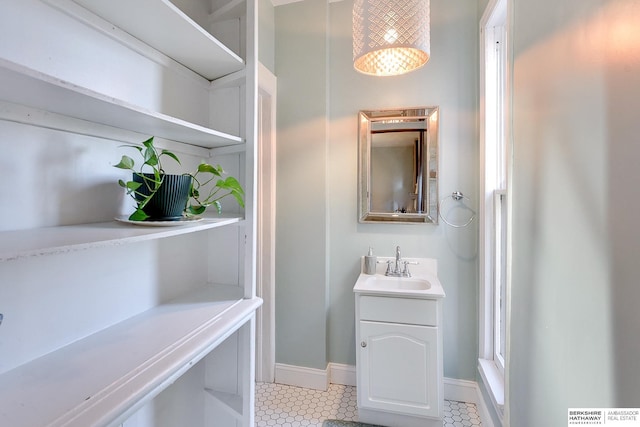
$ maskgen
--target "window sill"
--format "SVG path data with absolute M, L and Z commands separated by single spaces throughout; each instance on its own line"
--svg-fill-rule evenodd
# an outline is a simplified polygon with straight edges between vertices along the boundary
M 495 364 L 493 360 L 483 359 L 479 359 L 478 369 L 491 398 L 492 404 L 502 422 L 504 412 L 504 377 Z

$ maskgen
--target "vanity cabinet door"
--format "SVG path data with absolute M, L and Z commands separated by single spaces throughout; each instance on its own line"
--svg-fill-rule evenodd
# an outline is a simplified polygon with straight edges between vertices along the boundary
M 422 416 L 439 417 L 439 406 L 437 366 L 437 328 L 433 327 L 379 322 L 360 321 L 360 362 L 358 372 L 358 384 L 359 406 L 366 408 Z

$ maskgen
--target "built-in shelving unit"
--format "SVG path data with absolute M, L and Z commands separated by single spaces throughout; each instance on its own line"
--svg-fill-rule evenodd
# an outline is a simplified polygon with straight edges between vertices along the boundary
M 242 299 L 242 290 L 236 287 L 206 286 L 198 291 L 174 301 L 159 306 L 19 367 L 0 376 L 0 410 L 2 425 L 16 427 L 55 426 L 84 427 L 98 425 L 113 425 L 123 421 L 131 413 L 154 397 L 245 323 L 260 305 L 261 299 Z M 229 402 L 229 410 L 237 413 L 243 399 L 236 395 L 218 399 L 220 403 Z
M 0 58 L 0 79 L 3 83 L 0 87 L 0 99 L 6 101 L 92 122 L 115 127 L 185 143 L 208 148 L 238 144 L 243 142 L 240 137 L 221 132 L 177 118 L 143 108 L 132 104 L 53 77 L 46 74 Z
M 232 224 L 242 220 L 238 217 L 228 217 L 226 218 L 207 218 L 182 225 L 171 227 L 138 226 L 114 221 L 98 223 L 64 226 L 0 232 L 0 262 L 40 256 L 65 253 L 94 248 L 119 245 L 170 237 L 207 230 Z
M 13 26 L 17 44 L 42 24 L 47 30 L 33 36 L 32 44 L 40 49 L 40 58 L 18 53 L 7 43 L 0 43 L 0 111 L 3 120 L 23 123 L 19 135 L 32 135 L 27 127 L 37 126 L 59 130 L 55 137 L 79 142 L 78 135 L 92 135 L 90 127 L 101 127 L 95 135 L 107 140 L 109 131 L 130 131 L 237 156 L 238 167 L 247 176 L 245 213 L 226 217 L 211 217 L 173 227 L 146 227 L 113 221 L 0 232 L 0 274 L 0 281 L 20 281 L 16 260 L 36 266 L 38 258 L 53 255 L 80 256 L 76 252 L 226 228 L 214 237 L 234 241 L 213 243 L 211 253 L 228 243 L 229 252 L 208 257 L 202 277 L 215 277 L 215 269 L 228 262 L 238 273 L 227 285 L 207 284 L 194 290 L 202 282 L 177 284 L 176 289 L 187 294 L 168 303 L 160 299 L 132 304 L 106 328 L 99 320 L 84 319 L 90 331 L 80 337 L 60 326 L 68 344 L 61 347 L 41 336 L 33 338 L 16 333 L 31 327 L 31 322 L 56 320 L 40 318 L 32 300 L 46 297 L 26 293 L 15 298 L 11 316 L 6 316 L 0 335 L 0 350 L 3 332 L 31 342 L 46 342 L 35 356 L 24 357 L 0 375 L 0 425 L 16 427 L 157 426 L 140 418 L 127 422 L 149 403 L 202 360 L 207 372 L 206 385 L 187 376 L 188 395 L 202 392 L 203 412 L 224 413 L 233 419 L 229 425 L 252 427 L 253 358 L 255 311 L 263 301 L 255 296 L 255 219 L 252 182 L 255 174 L 255 157 L 243 154 L 254 149 L 254 121 L 251 104 L 256 102 L 254 58 L 241 58 L 168 0 L 48 0 L 20 2 L 11 6 L 0 6 L 0 12 L 23 17 L 36 10 L 39 21 L 31 23 L 31 31 Z M 123 50 L 136 56 L 129 66 L 137 70 L 141 63 L 161 73 L 172 73 L 170 96 L 181 95 L 182 84 L 219 110 L 227 108 L 226 94 L 216 98 L 215 89 L 232 89 L 236 108 L 229 108 L 231 118 L 235 114 L 242 137 L 150 109 L 129 100 L 91 89 L 87 84 L 61 79 L 47 65 L 57 61 L 69 65 L 71 80 L 76 76 L 73 69 L 93 60 L 93 43 L 88 54 L 76 57 L 68 39 L 57 31 L 62 26 L 49 24 L 48 17 L 58 18 L 92 39 L 101 41 L 111 61 L 118 61 Z M 237 18 L 255 21 L 255 0 L 233 0 L 199 20 L 205 23 Z M 84 304 L 73 300 L 73 290 L 59 298 L 54 277 L 45 289 L 65 304 L 61 310 Z M 241 28 L 248 33 L 232 36 L 252 44 L 257 22 L 247 22 Z M 7 327 L 9 322 L 23 320 L 22 311 L 37 318 L 25 325 Z M 228 368 L 224 375 L 209 372 L 208 363 Z M 59 124 L 65 120 L 84 130 L 73 136 L 68 124 Z M 32 111 L 46 118 L 46 126 L 29 116 Z M 96 158 L 91 145 L 82 139 L 82 148 Z M 126 73 L 113 78 L 106 70 L 105 80 L 129 79 Z M 151 273 L 146 287 L 160 287 Z M 39 155 L 25 149 L 27 162 Z M 221 346 L 233 347 L 235 352 L 219 351 Z M 5 301 L 0 301 L 0 313 L 8 309 Z M 61 162 L 68 166 L 75 159 L 66 157 Z M 110 260 L 96 258 L 96 262 L 109 265 Z M 256 56 L 255 45 L 245 50 Z M 82 312 L 90 318 L 95 315 L 88 309 Z M 179 388 L 166 396 L 183 393 Z M 188 106 L 192 98 L 182 95 Z M 110 288 L 109 276 L 102 281 Z M 156 274 L 155 266 L 144 266 Z M 50 32 L 59 38 L 46 39 Z M 56 61 L 39 61 L 44 56 Z M 126 83 L 135 85 L 137 76 Z M 127 292 L 118 304 L 130 297 Z M 41 282 L 30 277 L 30 284 Z

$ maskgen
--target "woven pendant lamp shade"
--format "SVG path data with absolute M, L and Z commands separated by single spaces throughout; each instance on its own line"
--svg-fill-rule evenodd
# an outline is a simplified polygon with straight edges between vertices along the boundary
M 354 69 L 365 74 L 380 76 L 389 76 L 403 74 L 421 67 L 430 59 L 430 19 L 429 0 L 355 0 L 353 8 L 353 47 Z

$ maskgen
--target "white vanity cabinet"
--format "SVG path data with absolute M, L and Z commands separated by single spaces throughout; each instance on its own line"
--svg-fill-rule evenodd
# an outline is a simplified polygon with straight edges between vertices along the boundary
M 407 294 L 386 294 L 381 291 L 369 292 L 356 284 L 356 342 L 358 409 L 360 421 L 384 425 L 403 427 L 422 426 L 442 426 L 443 409 L 442 306 L 442 298 Z
M 257 22 L 255 0 L 24 0 L 0 3 L 0 195 L 0 425 L 15 427 L 209 427 L 254 427 L 255 314 L 262 301 L 255 294 L 256 246 L 256 148 L 257 68 L 255 38 Z M 123 153 L 121 144 L 139 143 L 154 135 L 157 145 L 177 153 L 188 171 L 203 160 L 219 164 L 240 180 L 246 191 L 245 208 L 223 201 L 226 212 L 176 227 L 135 226 L 113 220 L 128 208 L 117 182 L 120 171 L 112 167 Z

